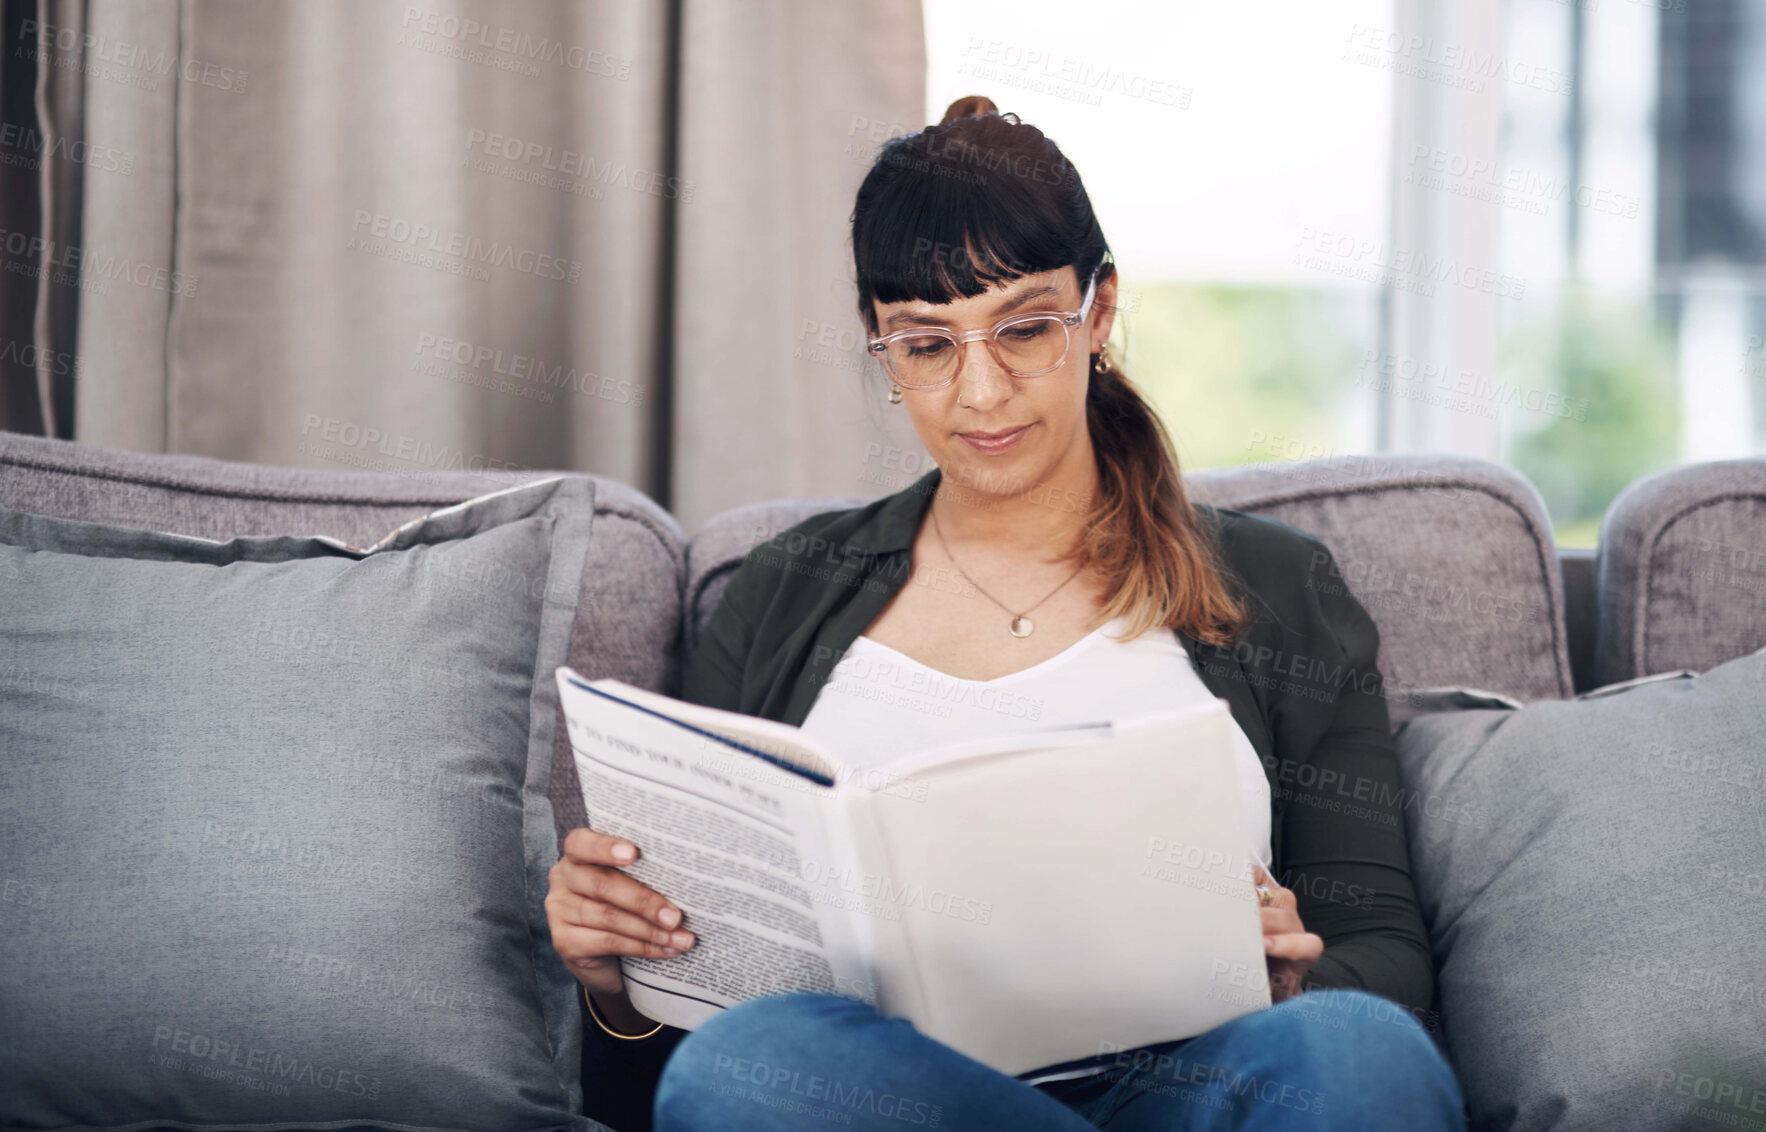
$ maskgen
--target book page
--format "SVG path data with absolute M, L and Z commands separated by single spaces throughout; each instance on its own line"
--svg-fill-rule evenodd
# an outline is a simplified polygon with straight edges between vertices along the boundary
M 633 1006 L 649 1018 L 691 1030 L 729 1005 L 764 995 L 808 990 L 866 998 L 874 980 L 848 914 L 820 896 L 816 879 L 823 870 L 845 866 L 825 829 L 831 791 L 808 775 L 793 773 L 707 733 L 605 695 L 616 681 L 583 682 L 565 667 L 557 675 L 590 828 L 627 839 L 640 847 L 640 860 L 622 870 L 682 908 L 685 928 L 696 933 L 696 945 L 676 959 L 623 958 L 622 967 Z
M 852 819 L 865 869 L 884 876 L 904 907 L 895 936 L 877 949 L 881 1010 L 913 1020 L 923 1033 L 1013 1076 L 1117 1050 L 1188 1037 L 1270 1003 L 1227 707 L 1217 700 L 1207 705 L 1114 724 L 1108 737 L 1023 736 L 1020 746 L 989 741 L 955 745 L 940 760 L 916 758 L 916 772 L 931 788 L 919 804 L 876 795 L 847 803 L 870 812 Z

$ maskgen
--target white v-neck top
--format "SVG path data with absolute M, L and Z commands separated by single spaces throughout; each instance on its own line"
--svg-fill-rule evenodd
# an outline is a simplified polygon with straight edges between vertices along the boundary
M 1130 642 L 1117 639 L 1128 624 L 1118 617 L 1056 655 L 1025 669 L 983 682 L 949 676 L 865 635 L 857 638 L 834 667 L 801 726 L 861 769 L 877 768 L 905 750 L 1065 724 L 1094 723 L 1212 699 L 1175 632 L 1155 629 Z M 1268 868 L 1270 861 L 1271 798 L 1267 777 L 1242 729 L 1234 722 L 1230 730 L 1253 854 Z

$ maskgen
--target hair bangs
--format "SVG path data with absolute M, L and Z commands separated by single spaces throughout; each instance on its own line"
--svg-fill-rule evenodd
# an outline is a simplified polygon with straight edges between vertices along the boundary
M 889 303 L 915 300 L 936 305 L 976 296 L 1001 283 L 1074 264 L 1080 251 L 1070 237 L 1071 225 L 1047 196 L 1030 191 L 1010 173 L 981 174 L 958 164 L 916 154 L 912 137 L 897 139 L 879 159 L 875 170 L 884 174 L 854 228 L 854 256 L 867 323 L 874 321 L 868 300 Z

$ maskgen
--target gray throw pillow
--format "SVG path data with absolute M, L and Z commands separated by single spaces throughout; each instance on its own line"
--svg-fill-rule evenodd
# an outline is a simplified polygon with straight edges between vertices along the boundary
M 564 661 L 593 519 L 592 481 L 563 476 L 462 503 L 405 525 L 366 551 L 323 537 L 251 537 L 222 542 L 0 510 L 0 1126 L 12 1128 L 174 1126 L 310 1127 L 325 1122 L 374 1127 L 478 1129 L 600 1128 L 580 1114 L 580 1019 L 575 984 L 550 946 L 542 900 L 556 849 L 548 794 L 555 716 L 554 668 Z
M 1766 1128 L 1766 919 L 1761 914 L 1766 851 L 1766 651 L 1693 675 L 1677 675 L 1506 711 L 1476 711 L 1416 717 L 1398 734 L 1414 873 L 1437 962 L 1444 1034 L 1478 1130 Z

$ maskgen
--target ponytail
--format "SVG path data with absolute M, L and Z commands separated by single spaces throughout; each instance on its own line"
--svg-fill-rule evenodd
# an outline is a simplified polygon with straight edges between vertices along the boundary
M 1119 367 L 1098 371 L 1107 353 L 1095 355 L 1085 404 L 1099 483 L 1088 517 L 1079 558 L 1099 571 L 1107 583 L 1106 618 L 1128 617 L 1130 639 L 1158 626 L 1173 628 L 1208 646 L 1230 646 L 1246 621 L 1245 608 L 1230 590 L 1214 541 L 1188 499 L 1171 440 L 1161 421 Z

